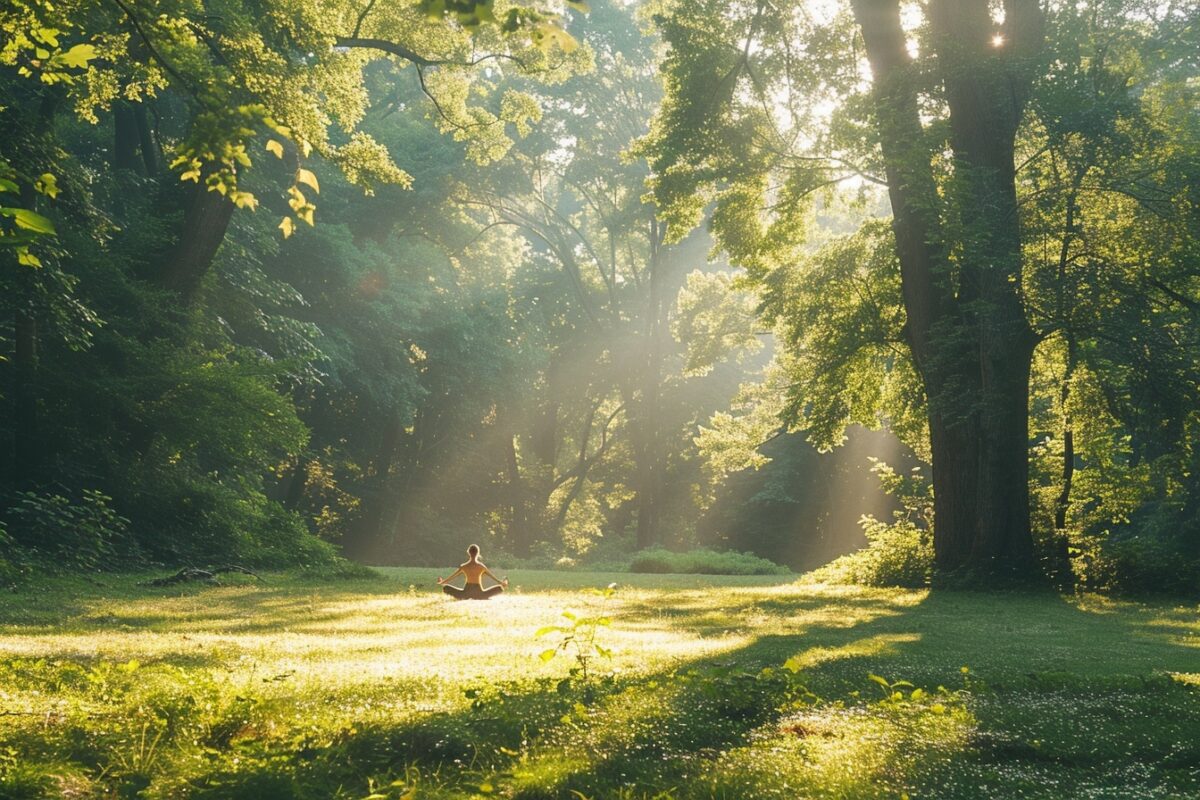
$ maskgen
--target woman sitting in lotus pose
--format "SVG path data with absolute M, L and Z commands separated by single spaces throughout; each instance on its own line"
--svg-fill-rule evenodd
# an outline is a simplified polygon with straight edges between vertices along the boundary
M 508 580 L 497 578 L 479 559 L 479 547 L 473 543 L 467 550 L 469 559 L 447 578 L 438 578 L 437 583 L 442 586 L 444 593 L 458 600 L 471 599 L 486 600 L 501 593 L 508 584 Z M 462 589 L 448 584 L 460 574 L 465 576 L 466 583 Z M 484 575 L 497 583 L 484 590 L 481 582 Z

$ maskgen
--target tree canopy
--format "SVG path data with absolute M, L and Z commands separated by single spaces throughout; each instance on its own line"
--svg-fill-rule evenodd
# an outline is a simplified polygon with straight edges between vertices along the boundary
M 1084 582 L 1194 586 L 1200 555 L 1200 323 L 1199 13 L 1191 4 L 1153 1 L 654 0 L 639 4 L 432 2 L 13 0 L 0 11 L 0 349 L 2 523 L 26 563 L 73 551 L 89 566 L 139 560 L 327 564 L 339 553 L 370 563 L 432 561 L 470 537 L 530 563 L 620 562 L 642 548 L 734 547 L 808 568 L 862 545 L 901 541 L 923 560 L 917 579 Z

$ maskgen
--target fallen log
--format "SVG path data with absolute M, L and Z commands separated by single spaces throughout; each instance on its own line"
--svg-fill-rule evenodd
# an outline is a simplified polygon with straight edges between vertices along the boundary
M 226 573 L 238 573 L 248 575 L 260 582 L 267 583 L 262 577 L 247 568 L 236 565 L 224 565 L 205 569 L 188 566 L 182 568 L 172 575 L 139 583 L 139 586 L 162 587 L 195 581 L 202 581 L 210 583 L 218 583 L 217 579 L 218 575 Z

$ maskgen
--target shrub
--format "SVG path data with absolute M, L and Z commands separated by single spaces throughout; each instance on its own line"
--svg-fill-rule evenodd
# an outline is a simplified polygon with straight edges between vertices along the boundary
M 894 521 L 889 524 L 868 515 L 861 517 L 860 523 L 868 540 L 867 547 L 839 558 L 827 565 L 807 574 L 806 578 L 825 583 L 849 583 L 869 586 L 918 588 L 929 585 L 932 575 L 934 556 L 932 541 L 933 495 L 931 483 L 916 466 L 906 474 L 898 473 L 886 463 L 872 458 L 872 472 L 878 477 L 884 490 L 900 502 L 901 509 L 894 512 Z
M 791 574 L 791 569 L 750 553 L 724 552 L 702 549 L 679 553 L 656 548 L 641 551 L 632 557 L 629 566 L 630 572 L 658 574 L 669 573 L 723 575 L 772 575 Z
M 826 583 L 848 583 L 868 586 L 917 588 L 929 585 L 933 566 L 932 534 L 928 531 L 905 519 L 888 524 L 868 516 L 860 520 L 869 542 L 868 546 L 854 553 L 840 557 L 829 564 L 807 574 L 805 578 Z
M 96 490 L 86 489 L 78 502 L 56 493 L 18 492 L 8 512 L 11 535 L 17 545 L 25 550 L 32 559 L 53 570 L 70 569 L 95 569 L 114 566 L 123 558 L 136 557 L 137 548 L 129 534 L 129 521 L 115 512 L 109 505 L 111 498 Z
M 1134 535 L 1101 543 L 1097 547 L 1084 549 L 1075 561 L 1082 580 L 1088 588 L 1128 595 L 1155 595 L 1200 596 L 1200 558 L 1186 553 L 1175 542 L 1151 536 Z
M 16 544 L 8 534 L 4 521 L 0 519 L 0 587 L 13 585 L 24 575 L 28 568 L 24 553 L 18 549 Z
M 154 559 L 166 563 L 222 564 L 231 563 L 260 568 L 312 567 L 330 562 L 336 553 L 334 547 L 309 533 L 300 517 L 269 498 L 255 482 L 244 480 L 225 483 L 179 470 L 175 474 L 150 476 L 132 488 L 128 501 L 137 507 L 138 530 L 145 548 Z

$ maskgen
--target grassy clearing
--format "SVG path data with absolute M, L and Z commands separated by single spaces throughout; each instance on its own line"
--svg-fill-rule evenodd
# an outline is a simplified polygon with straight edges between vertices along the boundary
M 1200 796 L 1200 624 L 1196 608 L 1137 604 L 1103 599 L 955 594 L 791 584 L 790 578 L 511 572 L 513 591 L 489 603 L 455 603 L 437 593 L 431 570 L 389 569 L 373 580 L 316 585 L 279 575 L 268 584 L 152 589 L 136 587 L 141 576 L 104 577 L 104 586 L 74 579 L 0 601 L 0 798 L 367 798 L 542 798 L 1043 797 L 1180 798 Z M 570 658 L 539 659 L 555 635 L 535 639 L 536 629 L 559 622 L 562 609 L 612 618 L 597 638 L 614 656 L 593 663 L 603 676 L 586 684 L 570 678 Z M 622 588 L 608 601 L 580 591 L 611 582 Z

